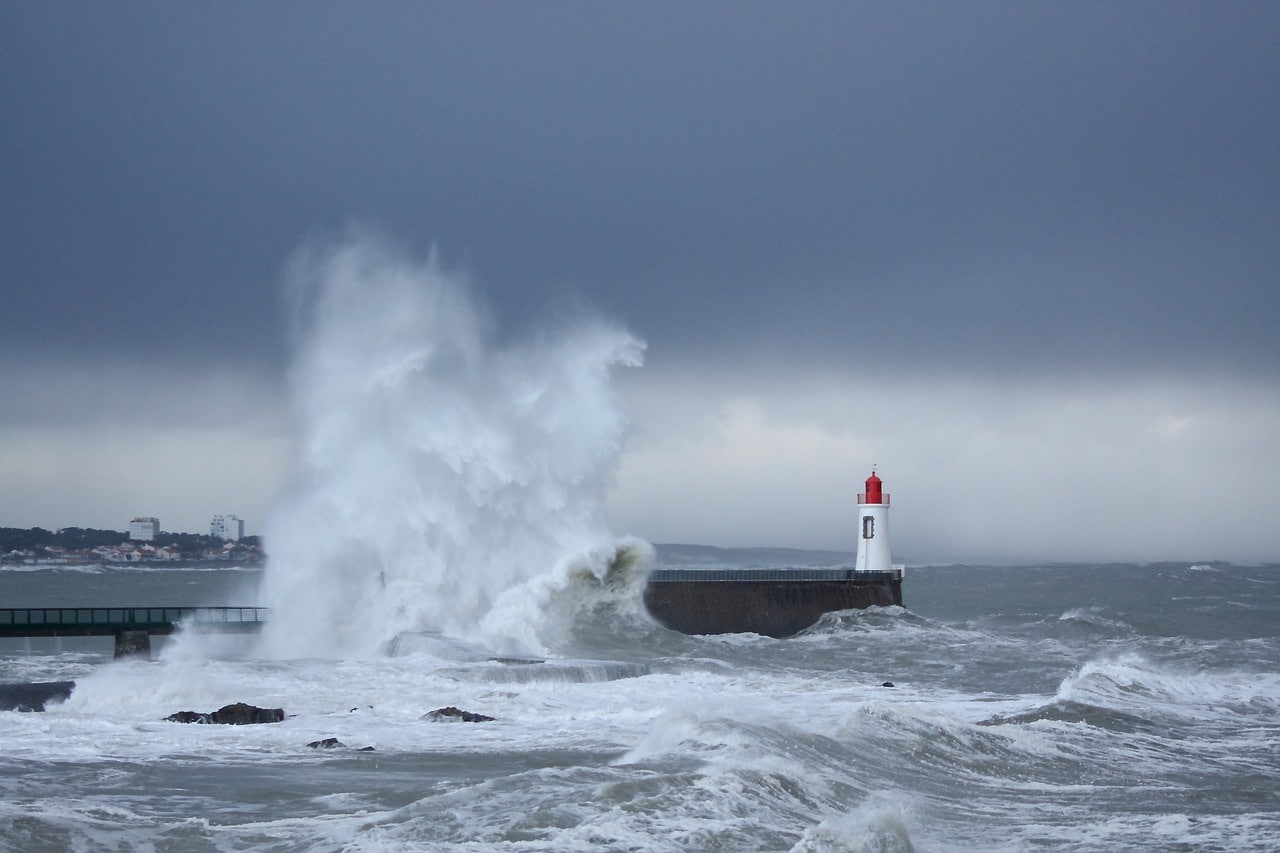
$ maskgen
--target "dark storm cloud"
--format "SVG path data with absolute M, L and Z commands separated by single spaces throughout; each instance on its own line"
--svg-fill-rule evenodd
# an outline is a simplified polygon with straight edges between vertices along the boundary
M 540 317 L 600 311 L 648 340 L 648 365 L 619 383 L 635 419 L 610 505 L 617 527 L 659 541 L 847 547 L 850 491 L 875 462 L 904 500 L 894 506 L 906 553 L 1103 559 L 1198 555 L 1274 559 L 1276 490 L 1280 211 L 1280 7 L 1273 3 L 435 3 L 10 3 L 0 9 L 0 524 L 113 526 L 133 514 L 158 514 L 171 529 L 200 530 L 213 512 L 235 511 L 259 530 L 293 453 L 283 370 L 288 348 L 282 274 L 295 252 L 359 225 L 403 246 L 411 264 L 437 247 L 445 268 L 467 272 L 503 333 L 537 338 Z M 1230 517 L 1205 528 L 1203 482 L 1231 498 Z M 1000 505 L 967 500 L 976 482 Z
M 306 237 L 362 220 L 469 269 L 509 325 L 577 300 L 617 316 L 650 340 L 655 362 L 675 353 L 728 358 L 754 351 L 782 357 L 852 360 L 871 347 L 927 369 L 1155 367 L 1275 371 L 1280 209 L 1279 13 L 1273 4 L 540 4 L 7 4 L 0 11 L 0 205 L 6 352 L 48 358 L 59 353 L 246 361 L 276 367 L 284 360 L 279 270 Z

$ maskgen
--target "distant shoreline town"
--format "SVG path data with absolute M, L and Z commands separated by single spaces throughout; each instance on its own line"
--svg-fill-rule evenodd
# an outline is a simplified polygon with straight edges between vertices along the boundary
M 23 565 L 157 564 L 170 566 L 211 565 L 261 566 L 266 559 L 259 536 L 243 536 L 243 521 L 234 515 L 218 515 L 213 518 L 209 535 L 162 531 L 156 517 L 134 517 L 127 532 L 88 528 L 70 527 L 52 531 L 41 528 L 0 528 L 0 564 Z

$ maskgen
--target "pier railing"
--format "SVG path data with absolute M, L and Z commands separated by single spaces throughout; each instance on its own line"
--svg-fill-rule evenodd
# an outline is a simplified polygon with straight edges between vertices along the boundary
M 114 608 L 0 608 L 0 636 L 110 636 L 126 631 L 139 631 L 151 634 L 171 634 L 181 626 L 195 631 L 230 632 L 247 632 L 259 630 L 266 620 L 269 610 L 259 607 L 118 607 Z
M 902 580 L 902 571 L 898 569 L 887 571 L 859 571 L 848 568 L 829 569 L 811 568 L 776 568 L 772 569 L 654 569 L 650 573 L 647 580 L 660 583 L 673 582 L 799 582 L 834 581 L 884 582 Z

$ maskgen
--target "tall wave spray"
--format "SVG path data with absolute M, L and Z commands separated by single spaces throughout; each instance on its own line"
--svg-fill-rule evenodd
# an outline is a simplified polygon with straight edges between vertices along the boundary
M 519 345 L 497 347 L 489 340 L 483 319 L 460 277 L 445 273 L 434 260 L 416 264 L 373 239 L 355 238 L 338 245 L 299 254 L 289 277 L 297 308 L 293 392 L 301 439 L 294 484 L 266 524 L 269 558 L 262 593 L 273 614 L 263 638 L 267 651 L 287 656 L 349 656 L 376 653 L 403 632 L 428 630 L 477 641 L 498 652 L 545 652 L 549 630 L 548 607 L 574 574 L 587 570 L 602 578 L 619 547 L 602 518 L 602 500 L 615 468 L 626 421 L 609 383 L 612 367 L 642 364 L 644 344 L 620 328 L 595 320 Z

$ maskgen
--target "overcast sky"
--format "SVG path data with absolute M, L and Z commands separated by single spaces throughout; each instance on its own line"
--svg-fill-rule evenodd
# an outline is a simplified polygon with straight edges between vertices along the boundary
M 854 496 L 875 463 L 893 496 L 894 557 L 910 560 L 1280 560 L 1280 11 L 1275 3 L 58 3 L 8 1 L 0 17 L 0 526 L 125 528 L 132 515 L 157 515 L 165 529 L 205 531 L 213 513 L 235 512 L 259 533 L 293 452 L 284 396 L 290 355 L 282 272 L 299 247 L 358 223 L 467 277 L 503 338 L 572 312 L 590 312 L 624 325 L 648 344 L 646 365 L 618 377 L 633 426 L 607 508 L 616 531 L 666 541 L 852 549 Z

